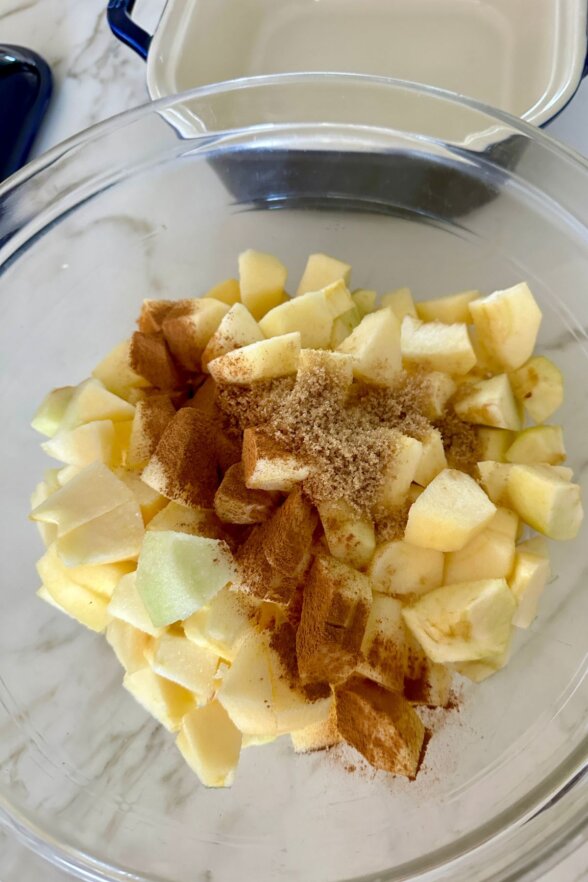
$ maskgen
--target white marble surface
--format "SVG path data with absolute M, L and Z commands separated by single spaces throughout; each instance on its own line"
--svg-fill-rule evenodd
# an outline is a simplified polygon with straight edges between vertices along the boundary
M 108 29 L 104 12 L 106 0 L 0 0 L 0 41 L 33 47 L 49 61 L 55 74 L 55 94 L 46 123 L 35 147 L 37 154 L 56 143 L 97 122 L 145 101 L 147 97 L 144 65 L 139 58 L 113 38 Z M 0 882 L 59 882 L 65 878 L 61 872 L 44 864 L 0 829 Z M 550 128 L 550 132 L 588 156 L 588 84 L 582 86 L 573 101 Z M 545 875 L 542 882 L 581 882 L 588 879 L 588 848 L 584 849 Z M 165 0 L 137 0 L 136 20 L 151 31 L 155 25 Z

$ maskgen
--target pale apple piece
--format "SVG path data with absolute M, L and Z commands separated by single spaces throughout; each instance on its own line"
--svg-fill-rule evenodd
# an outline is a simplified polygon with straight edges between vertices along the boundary
M 324 287 L 321 291 L 327 306 L 333 318 L 334 319 L 348 312 L 355 304 L 353 299 L 345 283 L 341 279 Z
M 518 537 L 520 526 L 520 520 L 517 514 L 513 511 L 504 507 L 498 507 L 496 513 L 493 518 L 489 523 L 487 529 L 499 534 L 506 536 L 514 542 Z
M 211 298 L 180 301 L 172 307 L 165 317 L 162 323 L 162 330 L 169 349 L 179 365 L 189 371 L 198 371 L 201 366 L 201 357 L 206 346 L 229 309 L 227 304 Z
M 580 486 L 569 482 L 553 471 L 554 467 L 539 465 L 524 465 L 514 464 L 509 472 L 507 490 L 512 507 L 529 526 L 552 539 L 563 540 L 575 538 L 580 528 L 583 518 Z
M 75 477 L 80 474 L 84 467 L 73 465 L 68 465 L 61 468 L 57 471 L 57 478 L 59 487 L 62 487 Z
M 293 332 L 246 346 L 211 361 L 207 366 L 215 382 L 238 385 L 248 385 L 256 381 L 273 379 L 296 373 L 300 357 L 301 339 L 299 332 Z
M 216 539 L 226 539 L 226 534 L 222 524 L 213 510 L 206 509 L 188 508 L 176 502 L 170 502 L 150 520 L 147 526 L 147 531 L 172 531 Z
M 243 434 L 243 452 L 242 457 L 246 484 L 249 489 L 290 492 L 296 484 L 306 479 L 310 473 L 310 467 L 257 429 L 248 427 Z
M 242 745 L 242 734 L 233 723 L 227 713 L 218 701 L 214 701 L 203 707 L 196 708 L 183 718 L 176 744 L 186 762 L 205 787 L 213 788 L 230 787 L 233 783 Z
M 356 306 L 336 318 L 333 323 L 330 341 L 330 348 L 336 350 L 340 345 L 360 323 L 362 316 Z
M 113 422 L 132 419 L 134 415 L 134 406 L 108 390 L 101 381 L 95 378 L 89 378 L 77 386 L 67 406 L 60 425 L 60 429 L 72 429 L 83 424 L 97 420 L 112 420 Z
M 115 476 L 105 464 L 95 463 L 86 467 L 32 511 L 31 516 L 33 520 L 56 524 L 58 528 L 58 535 L 62 536 L 81 525 L 98 517 L 125 503 L 133 502 L 133 495 L 126 485 Z
M 554 465 L 560 464 L 566 460 L 566 453 L 562 427 L 557 425 L 542 425 L 528 428 L 519 433 L 506 453 L 506 460 L 511 463 L 530 464 L 540 463 Z
M 35 509 L 47 500 L 54 490 L 46 481 L 41 481 L 34 489 L 30 499 L 31 509 Z M 37 521 L 37 526 L 43 542 L 46 548 L 57 539 L 57 528 L 56 524 Z
M 522 366 L 533 353 L 542 317 L 541 311 L 527 284 L 523 282 L 508 289 L 497 291 L 488 297 L 475 300 L 469 304 L 470 313 L 481 342 L 494 361 L 498 362 L 506 371 L 513 371 Z
M 477 661 L 464 662 L 451 665 L 451 668 L 456 671 L 461 675 L 476 683 L 482 682 L 504 668 L 509 661 L 511 648 L 510 639 L 505 649 L 498 653 Z
M 457 551 L 484 529 L 492 519 L 496 511 L 496 507 L 472 477 L 457 470 L 444 469 L 428 486 L 410 508 L 404 539 L 411 544 L 444 552 Z
M 155 674 L 148 666 L 132 673 L 124 674 L 123 685 L 143 708 L 147 711 L 170 732 L 175 732 L 179 730 L 183 718 L 194 709 L 195 701 L 194 696 L 184 688 L 170 681 Z
M 149 385 L 146 380 L 130 367 L 130 339 L 118 343 L 93 370 L 92 376 L 97 379 L 112 393 L 128 401 L 133 390 L 142 389 Z
M 107 600 L 103 597 L 76 582 L 60 560 L 53 543 L 37 563 L 37 571 L 45 588 L 57 606 L 71 617 L 93 631 L 102 632 L 108 623 Z
M 451 699 L 452 676 L 450 670 L 444 665 L 432 662 L 423 650 L 417 640 L 403 622 L 403 631 L 406 648 L 406 669 L 403 690 L 404 697 L 413 704 L 424 705 L 431 707 L 445 707 L 449 706 Z
M 153 637 L 158 637 L 162 633 L 162 629 L 153 625 L 152 621 L 137 588 L 136 579 L 136 572 L 133 571 L 121 577 L 114 590 L 108 606 L 108 612 L 114 619 L 118 619 Z
M 147 634 L 119 619 L 113 619 L 107 626 L 105 635 L 118 660 L 127 673 L 133 674 L 137 671 L 147 667 L 146 653 L 153 639 Z
M 515 626 L 524 629 L 528 628 L 536 617 L 540 600 L 550 575 L 550 563 L 548 558 L 523 550 L 519 545 L 515 558 L 514 569 L 509 580 L 509 584 L 518 604 L 513 620 Z
M 175 415 L 176 411 L 169 397 L 161 395 L 137 403 L 131 429 L 128 447 L 127 462 L 128 468 L 144 468 L 153 454 L 162 435 L 168 424 Z
M 118 469 L 116 473 L 119 478 L 129 487 L 136 501 L 139 506 L 144 524 L 147 525 L 157 513 L 163 510 L 169 504 L 169 500 L 144 482 L 139 475 L 131 471 L 124 469 Z
M 437 321 L 448 324 L 463 323 L 468 324 L 472 321 L 468 304 L 482 296 L 478 290 L 467 290 L 455 294 L 442 297 L 418 302 L 415 307 L 420 320 L 427 322 Z
M 400 328 L 396 318 L 390 309 L 384 308 L 365 316 L 354 330 L 338 347 L 338 351 L 352 356 L 354 375 L 357 379 L 380 385 L 392 385 L 401 366 L 400 345 Z
M 392 451 L 388 462 L 383 469 L 382 480 L 377 495 L 376 505 L 388 510 L 396 507 L 404 502 L 410 487 L 415 478 L 422 456 L 423 444 L 419 441 L 404 434 L 393 431 L 391 439 L 392 443 Z
M 434 549 L 418 547 L 403 540 L 395 540 L 381 544 L 377 547 L 368 571 L 374 590 L 387 595 L 419 595 L 441 586 L 443 581 L 444 557 L 442 552 Z
M 58 431 L 67 408 L 75 390 L 74 386 L 67 386 L 54 389 L 47 395 L 35 413 L 31 423 L 31 427 L 40 433 L 48 437 L 53 437 Z
M 564 397 L 563 376 L 558 367 L 549 359 L 543 356 L 533 356 L 524 365 L 511 373 L 510 380 L 513 391 L 518 400 L 523 404 L 528 414 L 538 423 L 542 423 L 547 419 L 561 406 Z
M 373 522 L 369 516 L 360 514 L 355 510 L 344 500 L 335 500 L 331 502 L 323 502 L 318 505 L 319 514 L 329 551 L 333 557 L 358 569 L 364 568 L 372 558 L 376 545 L 375 532 Z
M 461 582 L 468 582 L 486 579 L 508 578 L 512 570 L 515 558 L 515 547 L 514 538 L 493 530 L 491 521 L 488 528 L 476 536 L 461 549 L 447 554 L 445 564 L 444 583 L 449 585 Z
M 391 308 L 399 322 L 402 323 L 404 317 L 408 315 L 417 318 L 417 309 L 412 296 L 411 289 L 407 287 L 401 287 L 383 295 L 381 299 L 381 306 Z
M 407 664 L 407 646 L 405 636 L 405 628 L 402 616 L 402 604 L 395 598 L 374 592 L 372 604 L 361 646 L 361 658 L 357 668 L 358 673 L 395 692 L 402 692 Z
M 342 738 L 337 728 L 336 707 L 334 701 L 329 707 L 327 716 L 320 720 L 301 729 L 293 730 L 290 734 L 292 745 L 296 753 L 304 753 L 327 749 L 341 742 Z
M 236 579 L 237 569 L 229 548 L 223 541 L 171 531 L 151 531 L 146 533 L 141 549 L 137 570 L 137 587 L 154 625 L 159 627 L 183 620 L 207 604 L 222 587 Z
M 413 479 L 416 484 L 426 487 L 447 465 L 442 436 L 438 429 L 432 429 L 426 436 L 421 439 L 422 449 L 421 456 Z
M 329 285 L 342 280 L 346 286 L 350 282 L 351 266 L 337 259 L 321 253 L 316 253 L 309 256 L 308 260 L 297 290 L 297 296 L 322 289 Z
M 215 678 L 219 662 L 219 656 L 208 649 L 197 645 L 184 636 L 165 632 L 154 642 L 152 658 L 150 662 L 152 670 L 158 675 L 174 682 L 195 694 L 198 705 L 206 704 L 212 697 L 215 686 Z
M 300 332 L 301 347 L 315 349 L 328 347 L 330 343 L 332 327 L 334 318 L 326 302 L 322 291 L 315 291 L 296 297 L 270 310 L 260 321 L 259 325 L 264 335 L 269 338 L 276 337 L 295 332 Z
M 332 384 L 340 389 L 344 397 L 353 383 L 353 357 L 339 352 L 332 352 L 324 350 L 303 349 L 300 354 L 297 378 L 297 382 L 303 382 L 317 372 L 324 373 Z
M 375 290 L 361 289 L 357 289 L 351 292 L 351 297 L 362 318 L 367 314 L 372 312 L 376 309 L 377 293 Z
M 478 381 L 470 386 L 462 388 L 455 403 L 455 411 L 462 420 L 476 424 L 516 431 L 522 430 L 522 418 L 521 409 L 513 394 L 507 374 L 499 374 L 489 379 Z
M 277 720 L 273 705 L 273 686 L 270 659 L 270 653 L 267 637 L 254 632 L 243 640 L 230 668 L 224 676 L 216 696 L 238 729 L 245 735 L 275 736 L 277 732 Z
M 508 477 L 513 464 L 500 463 L 493 461 L 483 461 L 477 463 L 481 484 L 491 501 L 497 505 L 509 507 L 508 484 Z
M 99 420 L 87 423 L 70 430 L 59 431 L 47 441 L 41 444 L 42 449 L 51 457 L 64 463 L 82 467 L 95 462 L 109 463 L 112 458 L 114 439 L 114 426 L 111 420 Z
M 67 614 L 65 610 L 55 601 L 44 585 L 40 585 L 42 586 L 37 590 L 36 595 L 37 597 L 45 602 L 49 605 L 61 612 Z
M 238 279 L 230 278 L 214 286 L 207 293 L 203 295 L 203 298 L 212 298 L 228 305 L 232 306 L 236 303 L 240 302 L 240 289 Z
M 96 565 L 81 565 L 67 568 L 69 575 L 79 584 L 110 600 L 121 578 L 136 569 L 136 563 L 132 561 L 121 561 L 119 562 Z
M 457 384 L 449 375 L 440 371 L 433 371 L 426 374 L 425 379 L 427 384 L 428 396 L 427 406 L 428 408 L 427 416 L 432 420 L 440 419 L 445 415 L 448 403 L 457 390 Z
M 284 265 L 275 256 L 250 249 L 239 254 L 239 278 L 242 303 L 247 307 L 255 319 L 259 321 L 262 316 L 281 302 L 285 290 L 287 271 Z
M 504 462 L 506 453 L 514 440 L 514 436 L 512 432 L 505 429 L 485 427 L 480 427 L 478 430 L 479 451 L 481 460 L 488 461 Z
M 203 352 L 201 360 L 202 370 L 207 371 L 208 363 L 212 360 L 244 346 L 264 340 L 264 333 L 247 308 L 240 303 L 235 303 L 224 316 L 216 330 L 209 340 Z
M 516 600 L 506 580 L 502 579 L 487 579 L 444 586 L 428 593 L 419 599 L 413 606 L 404 608 L 403 613 L 406 624 L 431 660 L 438 663 L 450 663 L 480 660 L 500 653 L 507 647 L 510 639 L 512 621 L 516 608 Z
M 277 502 L 276 496 L 265 491 L 251 489 L 246 486 L 243 462 L 238 462 L 231 466 L 225 473 L 214 498 L 214 507 L 216 514 L 221 521 L 228 523 L 245 525 L 258 523 L 268 520 Z
M 199 610 L 182 623 L 187 638 L 197 645 L 208 649 L 230 662 L 234 660 L 243 639 L 251 630 L 258 606 L 241 592 L 226 588 L 222 588 L 207 606 Z
M 90 565 L 105 564 L 134 559 L 138 556 L 144 533 L 144 525 L 138 504 L 133 500 L 82 524 L 64 535 L 58 537 L 56 544 L 58 553 L 67 566 Z
M 468 333 L 467 326 L 461 322 L 449 325 L 438 322 L 423 322 L 410 316 L 405 316 L 401 328 L 401 350 L 403 363 L 410 367 L 421 367 L 444 372 L 451 375 L 464 375 L 476 365 L 476 357 Z
M 125 420 L 113 423 L 114 435 L 112 454 L 110 463 L 111 467 L 128 466 L 128 458 L 133 422 L 132 420 Z

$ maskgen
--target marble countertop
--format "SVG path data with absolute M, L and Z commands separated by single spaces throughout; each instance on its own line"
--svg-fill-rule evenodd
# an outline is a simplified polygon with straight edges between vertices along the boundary
M 145 82 L 145 66 L 137 56 L 114 39 L 108 28 L 105 16 L 106 0 L 0 0 L 0 38 L 2 42 L 26 46 L 39 52 L 51 65 L 55 77 L 54 97 L 44 126 L 34 147 L 34 156 L 77 132 L 113 115 L 145 102 L 148 98 Z M 0 882 L 64 882 L 65 876 L 61 871 L 50 867 L 31 854 L 0 829 Z M 588 156 L 588 81 L 581 86 L 573 100 L 549 128 L 549 133 Z M 543 876 L 542 882 L 585 882 L 588 878 L 588 846 Z M 165 0 L 138 0 L 135 20 L 148 30 L 154 31 Z

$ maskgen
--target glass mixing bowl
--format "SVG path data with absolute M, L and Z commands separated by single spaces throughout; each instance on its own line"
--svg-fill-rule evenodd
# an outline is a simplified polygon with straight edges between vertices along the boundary
M 571 463 L 581 483 L 587 484 L 588 166 L 531 126 L 449 94 L 392 81 L 337 75 L 296 75 L 213 86 L 147 106 L 98 127 L 37 160 L 0 189 L 0 390 L 5 433 L 0 464 L 2 547 L 0 642 L 0 781 L 2 821 L 34 850 L 87 880 L 164 880 L 170 882 L 375 879 L 467 882 L 534 879 L 584 839 L 588 813 L 586 652 L 588 532 L 554 550 L 554 575 L 534 626 L 517 635 L 511 665 L 479 687 L 463 682 L 460 710 L 437 715 L 424 769 L 414 784 L 376 772 L 349 774 L 332 753 L 293 756 L 286 737 L 267 747 L 246 749 L 232 790 L 207 791 L 188 770 L 169 736 L 121 689 L 121 671 L 106 642 L 37 600 L 34 563 L 42 548 L 34 526 L 27 521 L 29 493 L 48 464 L 28 420 L 49 387 L 80 381 L 111 346 L 129 334 L 142 298 L 197 296 L 218 280 L 235 274 L 237 253 L 248 246 L 275 253 L 287 263 L 294 285 L 308 253 L 322 250 L 352 263 L 355 284 L 381 291 L 408 284 L 419 298 L 475 287 L 487 292 L 527 279 L 545 312 L 539 349 L 555 359 L 565 372 L 567 397 L 558 419 L 565 425 Z

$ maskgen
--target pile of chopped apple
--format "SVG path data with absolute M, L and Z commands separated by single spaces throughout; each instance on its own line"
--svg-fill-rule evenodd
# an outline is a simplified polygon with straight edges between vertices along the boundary
M 447 706 L 452 671 L 478 682 L 506 665 L 514 628 L 529 628 L 550 575 L 547 541 L 574 539 L 583 518 L 579 488 L 568 469 L 561 426 L 545 423 L 563 402 L 562 374 L 548 358 L 533 355 L 542 313 L 525 283 L 483 297 L 477 290 L 415 303 L 407 287 L 378 297 L 372 290 L 349 291 L 350 266 L 325 255 L 311 255 L 295 296 L 286 295 L 286 268 L 273 256 L 247 251 L 239 257 L 239 277 L 220 284 L 203 297 L 187 301 L 144 301 L 138 332 L 115 348 L 82 384 L 51 391 L 33 419 L 33 427 L 48 438 L 41 447 L 62 466 L 48 470 L 32 497 L 32 518 L 38 525 L 47 550 L 38 563 L 39 596 L 95 632 L 104 632 L 124 669 L 124 686 L 164 727 L 177 734 L 178 748 L 206 786 L 229 786 L 242 749 L 289 733 L 296 752 L 322 748 L 346 739 L 375 765 L 406 776 L 416 774 L 424 736 L 418 705 Z M 313 507 L 301 490 L 310 466 L 288 450 L 277 450 L 251 428 L 238 443 L 213 427 L 215 384 L 248 385 L 311 370 L 317 363 L 347 389 L 354 383 L 392 386 L 400 370 L 428 373 L 432 412 L 441 418 L 446 408 L 477 429 L 480 455 L 473 476 L 448 466 L 441 432 L 434 428 L 426 438 L 400 437 L 391 467 L 382 477 L 378 503 L 392 512 L 410 504 L 403 538 L 378 543 L 372 517 L 337 499 Z M 280 627 L 294 649 L 298 671 L 288 674 L 271 638 Z M 328 687 L 310 698 L 303 688 L 315 683 Z M 302 603 L 294 626 L 290 609 Z

